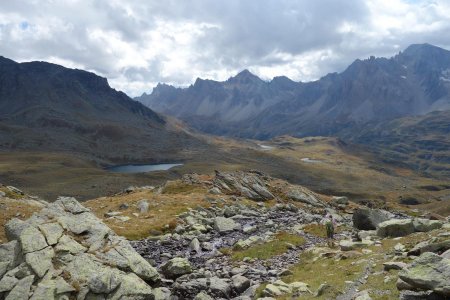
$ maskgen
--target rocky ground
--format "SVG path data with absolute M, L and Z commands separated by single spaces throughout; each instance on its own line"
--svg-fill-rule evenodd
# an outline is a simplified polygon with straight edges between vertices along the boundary
M 131 188 L 114 197 L 121 201 L 117 210 L 106 210 L 115 199 L 105 199 L 101 209 L 88 203 L 90 210 L 72 198 L 61 198 L 51 205 L 36 200 L 36 214 L 24 221 L 14 217 L 4 226 L 8 243 L 0 245 L 0 299 L 245 299 L 445 299 L 450 296 L 450 221 L 437 215 L 411 216 L 399 211 L 389 212 L 384 210 L 365 208 L 348 201 L 345 197 L 328 197 L 317 194 L 303 187 L 289 184 L 256 171 L 223 173 L 218 172 L 213 176 L 186 175 L 176 186 L 166 184 L 160 187 L 144 187 L 157 198 L 137 200 L 143 189 Z M 129 241 L 115 234 L 106 224 L 118 224 L 122 227 L 161 221 L 156 217 L 151 217 L 146 213 L 153 208 L 152 201 L 170 191 L 165 197 L 186 201 L 192 191 L 203 193 L 205 200 L 200 202 L 196 197 L 192 206 L 177 212 L 172 221 L 163 209 L 158 212 L 168 220 L 159 233 L 137 240 Z M 322 222 L 325 213 L 332 214 L 337 223 L 337 231 L 333 246 L 327 245 Z M 0 201 L 10 201 L 13 194 L 0 194 Z

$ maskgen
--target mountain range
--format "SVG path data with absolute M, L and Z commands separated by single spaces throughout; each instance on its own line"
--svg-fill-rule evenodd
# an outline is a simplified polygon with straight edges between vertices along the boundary
M 162 116 L 123 93 L 110 88 L 106 79 L 89 72 L 75 69 L 69 69 L 58 65 L 42 62 L 18 63 L 0 56 L 0 150 L 7 151 L 15 150 L 54 151 L 85 155 L 100 161 L 121 162 L 158 161 L 184 157 L 184 153 L 204 146 L 203 142 L 166 117 Z
M 355 60 L 343 73 L 332 73 L 312 82 L 295 82 L 286 77 L 277 77 L 265 82 L 247 70 L 245 70 L 223 82 L 199 79 L 192 85 L 187 88 L 178 88 L 168 85 L 160 84 L 150 93 L 134 98 L 157 112 L 175 116 L 195 128 L 206 133 L 248 138 L 266 139 L 285 134 L 294 136 L 337 135 L 352 128 L 358 131 L 361 126 L 381 123 L 403 117 L 424 115 L 430 112 L 450 109 L 450 51 L 428 44 L 415 44 L 391 58 L 377 58 L 373 57 L 363 60 Z

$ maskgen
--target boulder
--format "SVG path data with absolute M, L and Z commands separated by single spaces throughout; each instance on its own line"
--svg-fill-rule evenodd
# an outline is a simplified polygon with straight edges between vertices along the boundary
M 443 224 L 441 221 L 436 220 L 432 220 L 420 218 L 415 218 L 413 221 L 413 223 L 415 231 L 420 232 L 427 232 L 432 230 L 441 228 Z
M 247 278 L 243 276 L 238 274 L 239 275 L 234 275 L 232 278 L 232 284 L 233 290 L 235 290 L 237 294 L 241 294 L 242 293 L 250 287 L 251 283 L 251 281 Z
M 209 288 L 212 296 L 216 297 L 217 298 L 224 298 L 228 299 L 230 297 L 231 293 L 231 285 L 225 280 L 221 278 L 215 277 L 211 277 L 209 281 Z
M 383 266 L 385 271 L 396 270 L 400 270 L 404 269 L 407 265 L 407 264 L 403 262 L 393 261 L 391 262 L 387 262 L 383 263 Z
M 27 263 L 39 278 L 42 278 L 46 273 L 53 265 L 52 260 L 55 255 L 54 249 L 50 246 L 41 250 L 33 252 L 27 253 L 25 256 L 25 260 Z
M 415 231 L 413 223 L 411 219 L 395 219 L 386 221 L 383 222 L 378 224 L 377 235 L 381 237 L 400 237 L 408 235 L 414 233 Z
M 184 258 L 177 257 L 170 260 L 164 264 L 161 268 L 162 271 L 164 275 L 168 278 L 174 279 L 183 275 L 188 274 L 192 272 L 192 268 L 188 260 Z
M 379 223 L 386 221 L 392 218 L 394 216 L 389 212 L 384 210 L 376 209 L 364 208 L 360 208 L 353 212 L 352 218 L 354 227 L 360 230 L 375 230 Z
M 29 298 L 29 294 L 32 284 L 34 280 L 34 276 L 30 275 L 25 277 L 18 281 L 16 285 L 14 287 L 8 294 L 5 298 L 5 300 L 28 300 Z
M 438 294 L 446 297 L 450 296 L 450 260 L 430 252 L 426 252 L 415 259 L 407 268 L 400 271 L 399 278 L 407 283 L 416 289 L 425 290 L 431 290 Z
M 64 229 L 57 223 L 45 223 L 38 226 L 40 230 L 44 235 L 48 244 L 50 245 L 54 245 L 59 242 L 58 241 L 61 236 L 62 236 Z
M 194 297 L 194 300 L 215 300 L 205 292 L 203 291 L 199 293 Z
M 433 241 L 424 241 L 419 243 L 411 249 L 408 253 L 408 255 L 419 255 L 426 252 L 431 252 L 435 253 L 438 252 L 443 252 L 449 249 L 450 249 L 450 239 L 447 240 L 431 242 Z
M 346 240 L 341 240 L 339 243 L 339 245 L 342 251 L 351 251 L 360 248 L 364 248 L 370 246 L 374 244 L 374 242 L 369 240 L 356 241 Z
M 141 200 L 137 203 L 137 208 L 138 208 L 140 213 L 147 213 L 149 209 L 149 204 L 147 200 L 143 199 Z
M 230 218 L 221 217 L 217 217 L 215 218 L 214 219 L 214 229 L 220 233 L 222 234 L 236 230 L 239 230 L 241 227 L 241 225 Z

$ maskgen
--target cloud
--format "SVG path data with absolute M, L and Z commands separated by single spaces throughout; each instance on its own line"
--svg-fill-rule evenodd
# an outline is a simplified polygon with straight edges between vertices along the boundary
M 265 79 L 285 74 L 295 80 L 307 81 L 316 79 L 330 72 L 341 71 L 355 59 L 371 56 L 390 56 L 405 48 L 410 44 L 427 42 L 450 49 L 450 37 L 447 33 L 450 28 L 450 4 L 444 0 L 348 0 L 344 1 L 326 0 L 251 0 L 247 1 L 229 0 L 175 0 L 158 1 L 82 0 L 17 0 L 0 2 L 0 55 L 19 61 L 42 60 L 92 71 L 108 78 L 111 85 L 133 96 L 150 91 L 159 81 L 183 87 L 190 84 L 198 77 L 223 80 L 246 68 Z

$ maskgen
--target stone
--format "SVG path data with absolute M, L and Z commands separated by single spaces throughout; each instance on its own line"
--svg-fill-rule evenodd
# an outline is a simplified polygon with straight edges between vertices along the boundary
M 140 213 L 147 213 L 149 209 L 149 204 L 147 200 L 145 199 L 140 200 L 137 204 L 137 208 L 138 208 Z
M 71 285 L 66 282 L 63 278 L 59 277 L 55 279 L 55 284 L 56 294 L 60 294 L 69 293 L 76 291 L 76 289 Z
M 232 284 L 233 290 L 234 290 L 238 293 L 236 294 L 240 294 L 242 293 L 250 287 L 251 283 L 251 281 L 247 278 L 243 276 L 238 274 L 239 275 L 235 275 L 230 279 L 232 280 Z
M 100 294 L 108 294 L 115 290 L 119 286 L 120 282 L 120 277 L 111 270 L 106 270 L 100 273 L 97 273 L 93 276 L 89 278 L 88 284 L 89 290 L 95 293 Z
M 74 240 L 69 236 L 67 235 L 63 235 L 60 239 L 58 244 L 57 244 L 55 248 L 56 252 L 68 252 L 72 254 L 77 254 L 81 252 L 85 252 L 87 249 Z
M 199 240 L 196 238 L 195 238 L 190 242 L 189 247 L 189 249 L 194 252 L 199 253 L 201 253 L 201 249 Z
M 41 250 L 47 247 L 48 246 L 46 240 L 44 236 L 37 228 L 33 226 L 29 226 L 24 229 L 20 234 L 19 238 L 22 248 L 23 253 L 27 253 Z
M 252 236 L 245 240 L 240 240 L 233 245 L 233 248 L 236 250 L 243 250 L 249 248 L 251 245 L 262 242 L 263 240 L 264 239 L 259 236 Z
M 446 297 L 450 296 L 450 260 L 440 256 L 431 252 L 425 252 L 414 260 L 407 268 L 400 271 L 399 278 L 415 288 L 423 290 L 432 290 L 436 293 Z
M 202 291 L 201 292 L 197 294 L 194 298 L 194 300 L 213 300 L 213 298 L 206 293 L 207 292 Z
M 404 269 L 407 265 L 407 264 L 403 262 L 393 261 L 391 262 L 387 262 L 383 263 L 383 267 L 385 271 L 396 270 L 400 270 Z
M 112 295 L 107 298 L 113 300 L 136 299 L 153 299 L 154 297 L 152 293 L 152 288 L 145 282 L 134 273 L 130 273 L 122 276 L 121 275 L 120 284 L 118 288 Z
M 59 204 L 63 207 L 65 211 L 70 213 L 74 215 L 76 215 L 80 214 L 84 212 L 89 212 L 90 210 L 79 203 L 75 198 L 71 197 L 58 197 L 57 201 L 54 202 Z
M 354 300 L 372 300 L 372 299 L 369 294 L 367 290 L 359 292 L 355 295 L 355 296 Z
M 441 300 L 445 300 L 445 298 L 443 299 L 442 296 L 438 295 L 435 293 L 431 291 L 408 291 L 404 290 L 400 294 L 399 300 Z
M 377 236 L 377 231 L 375 230 L 362 230 L 358 232 L 358 238 L 361 240 L 366 239 L 370 239 Z
M 210 284 L 209 288 L 212 295 L 218 298 L 224 298 L 228 299 L 230 297 L 231 291 L 231 287 L 229 283 L 223 279 L 221 278 L 216 277 L 212 277 L 211 279 L 210 277 Z
M 317 298 L 318 297 L 322 295 L 328 290 L 332 287 L 327 283 L 322 283 L 319 287 L 316 293 Z
M 369 240 L 356 241 L 346 240 L 341 240 L 339 243 L 339 245 L 342 251 L 351 251 L 360 248 L 362 248 L 370 246 L 374 244 L 374 242 Z
M 261 293 L 265 296 L 279 296 L 283 295 L 283 293 L 279 288 L 279 287 L 273 284 L 268 284 Z
M 51 300 L 55 299 L 55 292 L 56 288 L 55 285 L 55 281 L 51 280 L 47 280 L 39 283 L 34 291 L 32 296 L 29 300 L 41 300 L 45 299 L 47 300 Z
M 174 279 L 183 275 L 188 274 L 192 272 L 192 268 L 188 260 L 184 258 L 177 257 L 170 260 L 164 264 L 161 268 L 161 269 L 166 278 Z
M 4 272 L 1 266 L 0 268 L 0 279 L 6 272 L 6 271 L 10 270 L 16 267 L 22 260 L 21 247 L 18 241 L 14 240 L 10 241 L 10 242 L 0 245 L 0 262 L 4 263 L 2 264 L 5 269 Z
M 64 230 L 63 229 L 58 223 L 45 223 L 38 226 L 40 230 L 44 235 L 46 239 L 48 245 L 55 245 L 58 241 L 59 239 L 62 235 Z
M 397 289 L 401 291 L 402 290 L 411 290 L 415 288 L 401 279 L 399 278 L 398 278 L 396 284 Z
M 15 218 L 13 218 L 5 224 L 5 232 L 6 236 L 9 241 L 18 240 L 19 240 L 20 235 L 24 229 L 30 226 L 29 224 L 19 219 Z
M 29 296 L 29 293 L 35 276 L 31 275 L 25 277 L 18 281 L 16 285 L 14 287 L 5 298 L 5 300 L 28 300 Z
M 413 223 L 415 231 L 420 232 L 426 232 L 437 229 L 441 228 L 443 224 L 441 221 L 437 220 L 432 220 L 420 218 L 415 218 L 413 221 Z
M 6 197 L 6 193 L 2 191 L 0 191 L 0 199 L 2 197 Z
M 394 220 L 385 221 L 381 223 L 378 224 L 377 235 L 381 237 L 400 237 L 408 235 L 414 233 L 415 231 L 413 223 L 411 219 L 392 219 Z
M 447 250 L 441 254 L 442 257 L 448 259 L 450 259 L 450 249 L 448 250 Z
M 302 190 L 298 188 L 293 188 L 287 193 L 287 197 L 294 201 L 312 205 L 312 206 L 319 207 L 324 207 L 324 204 L 320 201 L 314 196 L 305 192 Z
M 294 293 L 307 293 L 312 294 L 311 290 L 309 289 L 309 285 L 303 282 L 293 282 L 289 284 L 290 287 Z
M 154 300 L 171 300 L 171 292 L 168 288 L 164 287 L 159 287 L 161 288 L 157 288 L 153 289 L 152 293 L 154 298 Z
M 218 187 L 215 187 L 211 188 L 209 191 L 208 189 L 208 193 L 215 195 L 219 195 L 222 194 L 222 193 Z
M 377 229 L 378 224 L 390 219 L 394 216 L 387 211 L 378 209 L 362 208 L 358 208 L 353 214 L 352 218 L 354 227 L 360 230 L 373 230 Z
M 41 279 L 52 266 L 52 260 L 55 255 L 53 248 L 49 246 L 41 250 L 33 252 L 27 253 L 25 256 L 25 260 L 27 263 L 36 274 Z
M 221 217 L 217 217 L 215 218 L 214 219 L 214 229 L 217 231 L 222 234 L 236 230 L 239 230 L 241 226 L 232 219 L 230 218 Z
M 450 249 L 450 239 L 447 240 L 435 242 L 425 241 L 419 243 L 411 249 L 408 253 L 408 255 L 419 255 L 426 252 L 432 252 L 436 253 L 437 252 L 442 252 L 447 250 Z

